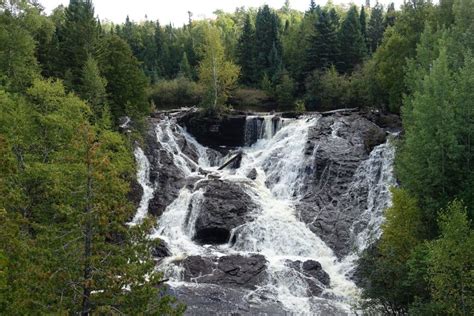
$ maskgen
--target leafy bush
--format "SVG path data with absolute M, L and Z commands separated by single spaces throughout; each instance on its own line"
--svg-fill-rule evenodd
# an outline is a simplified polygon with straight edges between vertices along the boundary
M 169 80 L 161 80 L 152 86 L 149 91 L 149 97 L 153 102 L 157 108 L 165 108 L 187 106 L 194 106 L 199 104 L 202 98 L 202 90 L 198 84 L 184 77 L 178 77 L 177 79 Z
M 308 78 L 306 83 L 307 95 L 307 101 L 310 108 L 316 110 L 331 110 L 341 108 L 349 107 L 351 98 L 350 79 L 345 75 L 339 74 L 334 66 L 324 72 L 318 71 L 313 72 Z

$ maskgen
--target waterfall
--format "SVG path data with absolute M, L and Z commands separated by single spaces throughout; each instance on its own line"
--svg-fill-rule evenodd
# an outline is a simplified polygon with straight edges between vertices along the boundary
M 261 302 L 261 298 L 281 303 L 285 311 L 297 314 L 322 314 L 324 310 L 339 314 L 351 314 L 351 306 L 358 298 L 359 290 L 349 276 L 357 254 L 352 254 L 341 260 L 337 258 L 332 249 L 296 216 L 295 205 L 302 198 L 304 181 L 313 163 L 312 156 L 306 152 L 309 130 L 319 124 L 320 116 L 315 116 L 284 120 L 271 115 L 248 116 L 246 123 L 246 146 L 242 148 L 243 156 L 240 167 L 236 170 L 218 170 L 211 165 L 207 149 L 168 118 L 155 125 L 156 138 L 162 149 L 172 156 L 173 165 L 187 177 L 194 179 L 193 184 L 182 187 L 177 197 L 166 209 L 159 219 L 152 237 L 164 240 L 173 256 L 162 262 L 160 268 L 173 285 L 180 286 L 189 284 L 183 279 L 183 268 L 175 263 L 189 256 L 198 256 L 210 258 L 239 254 L 245 256 L 257 253 L 264 256 L 267 262 L 267 277 L 255 290 L 246 292 L 245 300 Z M 393 175 L 394 148 L 389 142 L 376 147 L 364 161 L 358 166 L 347 194 L 347 198 L 361 186 L 368 190 L 367 207 L 350 228 L 355 250 L 365 249 L 373 239 L 380 237 L 380 226 L 383 220 L 383 210 L 390 205 L 389 187 L 396 184 Z M 257 207 L 248 214 L 250 220 L 232 230 L 229 243 L 222 245 L 199 245 L 193 241 L 196 221 L 200 214 L 205 195 L 203 189 L 197 189 L 199 183 L 213 177 L 239 185 Z M 156 186 L 149 182 L 150 164 L 141 149 L 137 147 L 135 154 L 138 166 L 138 179 L 144 190 L 141 203 L 133 222 L 138 222 L 146 216 L 148 204 Z M 288 263 L 312 261 L 318 261 L 323 269 L 329 276 L 331 285 L 317 284 L 323 291 L 318 297 L 308 295 L 308 277 Z M 189 157 L 183 148 L 183 139 L 194 148 L 197 159 Z M 332 137 L 336 137 L 341 123 L 337 122 L 332 126 Z M 253 169 L 256 173 L 255 181 L 251 181 L 246 177 Z M 313 148 L 313 156 L 317 154 L 317 148 Z
M 150 163 L 148 159 L 141 148 L 137 147 L 134 151 L 134 155 L 137 163 L 137 180 L 143 190 L 143 194 L 137 211 L 130 225 L 135 225 L 139 223 L 147 216 L 148 212 L 148 208 L 149 202 L 153 196 L 154 188 L 150 181 Z

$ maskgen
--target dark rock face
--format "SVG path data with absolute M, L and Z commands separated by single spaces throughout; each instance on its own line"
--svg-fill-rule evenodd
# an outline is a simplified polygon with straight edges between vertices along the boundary
M 129 201 L 133 202 L 134 208 L 134 209 L 138 209 L 143 193 L 143 189 L 142 187 L 134 177 L 130 183 L 130 189 L 127 196 Z M 133 219 L 133 215 L 132 213 L 132 217 Z
M 198 217 L 195 224 L 195 229 L 196 233 L 193 239 L 202 244 L 223 244 L 228 242 L 231 234 L 231 230 L 251 220 L 247 214 L 253 209 L 257 207 L 246 192 L 242 188 L 242 187 L 234 182 L 225 181 L 220 179 L 206 179 L 196 184 L 196 190 L 204 189 L 204 197 Z
M 181 188 L 186 185 L 185 174 L 174 163 L 172 154 L 164 148 L 157 139 L 156 124 L 159 124 L 160 119 L 149 119 L 148 128 L 145 137 L 146 146 L 145 153 L 150 162 L 151 169 L 150 172 L 150 180 L 158 189 L 149 203 L 149 212 L 155 216 L 160 216 L 169 204 L 176 199 Z M 191 165 L 197 161 L 198 157 L 197 150 L 194 145 L 188 142 L 181 134 L 176 132 L 176 126 L 172 126 L 173 133 L 176 138 L 176 142 L 180 148 L 180 150 L 188 156 Z M 194 168 L 198 168 L 195 164 Z
M 319 121 L 309 132 L 305 153 L 308 157 L 312 157 L 308 166 L 303 189 L 304 195 L 297 207 L 298 215 L 310 228 L 314 232 L 334 250 L 337 255 L 341 257 L 348 254 L 350 250 L 350 229 L 355 220 L 367 207 L 368 188 L 361 187 L 356 190 L 351 188 L 352 181 L 358 167 L 366 159 L 373 148 L 387 140 L 384 130 L 365 118 L 357 114 L 345 115 L 334 114 L 330 116 L 323 116 Z
M 254 167 L 247 175 L 248 178 L 252 180 L 256 180 L 257 176 L 257 171 Z
M 152 250 L 152 256 L 158 259 L 160 259 L 171 256 L 171 253 L 169 249 L 168 250 L 168 246 L 165 241 L 161 240 L 158 240 L 158 245 L 155 246 Z
M 179 123 L 183 126 L 202 144 L 218 150 L 223 146 L 228 147 L 239 147 L 245 145 L 245 130 L 246 114 L 239 114 L 225 115 L 218 117 L 203 116 L 198 112 L 191 112 L 180 118 Z
M 218 258 L 204 258 L 200 256 L 189 256 L 180 263 L 180 266 L 184 268 L 184 280 L 190 282 L 215 284 L 241 288 L 254 289 L 265 278 L 266 260 L 264 256 L 260 255 L 253 255 L 246 257 L 239 255 L 232 255 Z
M 249 290 L 245 289 L 239 289 L 231 287 L 224 287 L 217 285 L 200 283 L 200 284 L 189 286 L 182 286 L 169 289 L 169 294 L 177 297 L 179 301 L 183 302 L 187 307 L 185 315 L 196 316 L 223 315 L 241 316 L 242 315 L 261 315 L 284 316 L 288 314 L 278 302 L 271 300 L 261 300 L 253 298 L 254 294 Z
M 306 281 L 308 285 L 308 296 L 320 296 L 325 287 L 329 287 L 330 283 L 330 278 L 328 274 L 323 270 L 320 263 L 313 260 L 308 260 L 303 262 L 299 261 L 288 261 L 287 265 L 300 273 L 304 276 Z

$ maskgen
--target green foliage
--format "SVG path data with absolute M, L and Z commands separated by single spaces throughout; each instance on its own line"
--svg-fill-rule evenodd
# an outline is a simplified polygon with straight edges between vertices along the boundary
M 14 13 L 9 11 L 9 5 L 0 3 L 0 85 L 7 86 L 10 90 L 19 91 L 28 87 L 34 78 L 38 77 L 39 73 L 39 68 L 35 56 L 35 45 L 34 34 L 28 27 L 28 17 L 23 15 L 19 17 L 14 16 Z M 38 11 L 32 10 L 31 15 L 39 15 Z
M 295 85 L 294 81 L 286 71 L 281 76 L 279 82 L 276 86 L 275 93 L 279 108 L 284 109 L 292 109 L 294 106 L 295 95 L 294 97 L 295 89 Z
M 149 92 L 149 97 L 158 109 L 165 108 L 187 106 L 196 106 L 201 102 L 202 96 L 202 88 L 196 83 L 184 77 L 178 77 L 177 79 L 171 80 L 163 80 L 159 81 L 150 87 Z
M 256 79 L 255 69 L 256 67 L 255 54 L 256 56 L 255 45 L 255 30 L 252 24 L 251 17 L 247 14 L 243 28 L 241 37 L 240 37 L 238 42 L 237 51 L 238 63 L 241 68 L 241 75 L 240 79 L 243 84 L 250 85 L 254 84 Z
M 334 21 L 326 10 L 321 10 L 315 21 L 313 34 L 309 39 L 310 43 L 307 49 L 306 56 L 306 66 L 305 72 L 309 74 L 316 69 L 321 70 L 326 69 L 336 64 L 339 59 L 339 46 L 336 27 L 336 21 Z
M 59 46 L 61 57 L 61 70 L 63 74 L 69 71 L 72 80 L 66 81 L 69 84 L 68 88 L 78 92 L 80 88 L 83 68 L 90 55 L 91 56 L 97 57 L 99 35 L 99 28 L 98 23 L 95 17 L 94 8 L 91 0 L 71 0 L 68 6 L 65 10 L 65 17 L 64 24 L 61 24 L 58 30 Z
M 115 35 L 109 35 L 103 40 L 104 52 L 101 56 L 99 64 L 101 72 L 107 82 L 107 92 L 109 96 L 110 107 L 112 116 L 115 122 L 121 117 L 126 115 L 135 118 L 139 118 L 149 112 L 149 105 L 146 98 L 146 89 L 148 84 L 148 80 L 141 69 L 137 60 L 133 55 L 131 50 L 125 41 Z
M 199 66 L 199 81 L 205 90 L 204 96 L 202 104 L 208 111 L 213 112 L 218 111 L 226 102 L 229 96 L 230 90 L 234 88 L 240 73 L 240 68 L 231 62 L 225 59 L 224 49 L 218 28 L 208 26 L 205 31 L 205 40 L 201 49 L 203 57 Z
M 85 64 L 83 68 L 80 92 L 81 98 L 87 102 L 90 106 L 94 113 L 97 119 L 101 116 L 107 103 L 107 93 L 106 91 L 107 81 L 101 76 L 98 64 L 92 57 L 89 57 Z
M 306 89 L 307 89 L 307 100 L 310 108 L 324 111 L 347 107 L 350 105 L 351 91 L 350 81 L 347 75 L 339 74 L 334 66 L 332 66 L 324 72 L 316 71 L 308 78 Z
M 367 29 L 367 43 L 369 48 L 369 52 L 374 52 L 382 41 L 385 28 L 383 17 L 383 8 L 378 2 L 375 7 L 372 9 Z
M 259 9 L 256 18 L 255 28 L 256 54 L 255 60 L 256 64 L 255 68 L 257 81 L 261 81 L 264 75 L 267 74 L 272 81 L 281 68 L 282 47 L 279 28 L 280 28 L 280 21 L 277 14 L 275 14 L 266 4 L 263 7 Z
M 440 313 L 447 315 L 471 315 L 474 310 L 474 276 L 473 272 L 474 262 L 474 232 L 467 217 L 467 210 L 461 202 L 456 200 L 449 204 L 446 210 L 441 213 L 438 222 L 440 228 L 441 234 L 440 238 L 432 242 L 429 247 L 428 272 L 432 295 L 434 302 L 440 306 Z
M 366 46 L 364 37 L 359 20 L 359 17 L 356 6 L 352 6 L 349 10 L 343 22 L 339 31 L 340 57 L 338 64 L 338 69 L 345 73 L 351 73 L 355 66 L 361 63 L 366 53 Z
M 375 309 L 388 314 L 405 314 L 417 293 L 417 284 L 410 275 L 408 264 L 417 248 L 421 243 L 423 235 L 423 225 L 417 200 L 411 196 L 403 189 L 392 189 L 393 206 L 386 210 L 386 221 L 383 226 L 383 234 L 379 243 L 363 255 L 359 261 L 360 268 L 359 272 L 363 280 L 363 288 L 364 308 Z
M 76 96 L 67 93 L 59 81 L 34 80 L 33 84 L 23 95 L 12 95 L 0 90 L 0 191 L 2 195 L 0 199 L 0 259 L 2 263 L 0 277 L 0 314 L 28 314 L 32 312 L 43 314 L 59 314 L 85 312 L 158 313 L 167 311 L 171 314 L 182 312 L 182 307 L 174 307 L 174 301 L 157 299 L 158 289 L 154 286 L 160 281 L 160 275 L 154 272 L 155 264 L 151 255 L 151 245 L 147 238 L 149 227 L 138 227 L 131 229 L 125 224 L 133 213 L 133 207 L 127 199 L 131 178 L 134 174 L 133 157 L 127 144 L 119 133 L 91 125 L 87 119 L 91 112 L 88 106 Z

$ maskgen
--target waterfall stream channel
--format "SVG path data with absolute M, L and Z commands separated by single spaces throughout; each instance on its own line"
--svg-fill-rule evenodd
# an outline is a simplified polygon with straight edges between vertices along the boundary
M 151 214 L 157 217 L 157 225 L 149 238 L 159 238 L 162 242 L 156 251 L 157 269 L 163 272 L 171 294 L 188 305 L 187 315 L 354 315 L 361 292 L 352 279 L 357 257 L 379 237 L 384 211 L 390 204 L 390 187 L 396 185 L 393 173 L 394 148 L 391 144 L 392 134 L 358 113 L 328 115 L 315 114 L 296 118 L 282 118 L 278 115 L 260 114 L 246 116 L 242 146 L 234 148 L 212 148 L 201 145 L 175 118 L 164 116 L 150 121 L 144 146 L 135 148 L 138 181 L 143 191 L 140 203 L 132 223 L 138 223 Z M 242 156 L 223 170 L 218 170 L 222 164 L 237 154 Z

